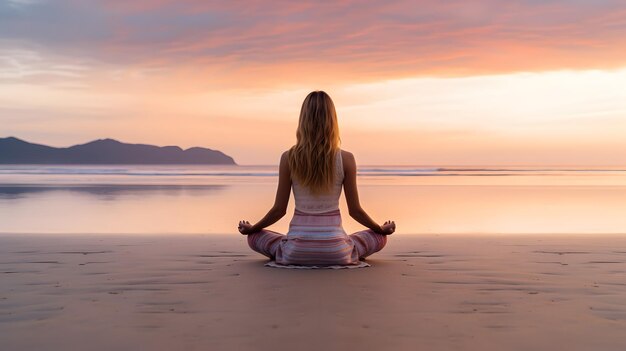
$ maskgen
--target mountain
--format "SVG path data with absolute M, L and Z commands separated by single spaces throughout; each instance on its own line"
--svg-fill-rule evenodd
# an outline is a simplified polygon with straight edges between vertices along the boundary
M 161 147 L 143 144 L 133 144 L 123 143 L 113 139 L 100 139 L 85 144 L 77 145 L 66 148 L 58 148 L 30 143 L 14 137 L 0 138 L 0 164 L 217 164 L 236 165 L 233 158 L 219 151 L 206 148 L 195 147 L 184 150 L 177 146 L 169 146 Z

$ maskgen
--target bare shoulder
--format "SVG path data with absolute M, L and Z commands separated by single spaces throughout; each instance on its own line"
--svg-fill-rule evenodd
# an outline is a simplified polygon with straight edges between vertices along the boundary
M 285 151 L 281 154 L 281 155 L 279 167 L 284 171 L 287 171 L 285 172 L 290 173 L 289 161 L 289 157 L 290 149 L 289 149 Z
M 342 149 L 341 152 L 344 171 L 348 170 L 349 171 L 353 169 L 356 169 L 356 163 L 354 155 L 350 152 Z
M 289 150 L 285 150 L 281 155 L 280 160 L 280 167 L 283 168 L 288 169 L 289 159 Z
M 350 152 L 342 149 L 341 152 L 342 156 L 342 160 L 350 162 L 350 161 L 354 162 L 355 159 L 353 154 Z

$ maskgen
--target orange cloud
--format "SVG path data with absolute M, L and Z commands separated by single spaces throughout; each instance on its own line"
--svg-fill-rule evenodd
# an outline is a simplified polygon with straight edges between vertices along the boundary
M 113 65 L 131 65 L 175 71 L 190 66 L 200 70 L 213 67 L 237 78 L 248 77 L 263 82 L 310 79 L 314 82 L 319 75 L 350 81 L 421 75 L 469 75 L 562 69 L 610 68 L 623 66 L 626 61 L 626 14 L 626 8 L 618 1 L 586 2 L 557 1 L 541 2 L 528 0 L 506 1 L 485 0 L 480 2 L 400 1 L 372 2 L 344 1 L 329 2 L 305 1 L 188 1 L 183 3 L 171 0 L 111 1 L 95 0 L 88 4 L 81 1 L 58 0 L 33 3 L 18 9 L 10 8 L 0 24 L 0 38 L 38 44 L 48 52 L 70 54 Z

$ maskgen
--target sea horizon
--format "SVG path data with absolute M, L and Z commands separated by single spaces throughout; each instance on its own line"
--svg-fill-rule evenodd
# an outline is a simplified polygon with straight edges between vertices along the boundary
M 243 219 L 253 222 L 259 220 L 273 204 L 278 178 L 278 165 L 0 165 L 0 233 L 38 233 L 61 234 L 83 233 L 134 234 L 236 234 L 236 223 Z M 623 233 L 626 226 L 626 167 L 588 166 L 449 166 L 399 166 L 359 165 L 357 176 L 362 207 L 377 221 L 395 220 L 398 226 L 397 234 L 564 234 Z M 343 193 L 340 200 L 344 228 L 348 234 L 365 228 L 349 217 Z M 269 228 L 286 234 L 295 204 L 291 195 L 287 215 Z

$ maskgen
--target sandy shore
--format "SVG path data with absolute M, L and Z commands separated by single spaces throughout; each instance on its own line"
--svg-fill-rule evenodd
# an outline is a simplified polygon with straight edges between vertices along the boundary
M 0 340 L 3 350 L 450 350 L 626 350 L 626 235 L 564 236 L 479 236 L 423 236 L 394 234 L 385 250 L 368 259 L 373 267 L 350 270 L 291 270 L 263 267 L 264 258 L 248 250 L 243 235 L 169 236 L 113 236 L 11 235 L 0 235 Z

